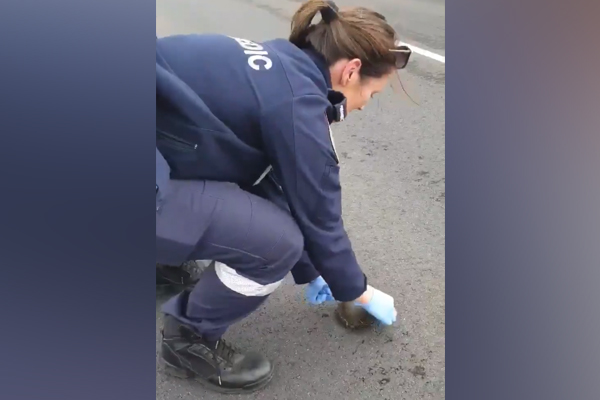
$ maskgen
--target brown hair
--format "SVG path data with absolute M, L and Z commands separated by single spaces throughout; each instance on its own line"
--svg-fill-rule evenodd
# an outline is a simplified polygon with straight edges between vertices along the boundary
M 333 2 L 318 0 L 308 0 L 297 10 L 292 19 L 290 41 L 300 47 L 310 44 L 317 51 L 324 56 L 329 66 L 344 58 L 351 59 L 357 58 L 361 60 L 362 64 L 360 71 L 361 76 L 378 78 L 387 74 L 396 69 L 396 57 L 392 51 L 396 46 L 396 32 L 388 23 L 383 15 L 363 7 L 356 7 L 342 10 L 338 10 Z M 319 11 L 323 19 L 317 24 L 311 24 L 315 16 Z

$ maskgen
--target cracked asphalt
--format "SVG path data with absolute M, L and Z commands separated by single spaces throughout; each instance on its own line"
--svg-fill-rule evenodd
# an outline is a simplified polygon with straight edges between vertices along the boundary
M 275 361 L 277 369 L 273 382 L 261 392 L 240 397 L 251 399 L 288 400 L 445 399 L 445 65 L 415 53 L 407 70 L 401 72 L 402 83 L 416 105 L 400 90 L 389 90 L 379 96 L 363 111 L 350 115 L 346 121 L 333 127 L 338 152 L 341 156 L 341 176 L 344 192 L 344 219 L 356 253 L 372 285 L 395 297 L 400 320 L 396 327 L 355 333 L 347 332 L 334 322 L 332 306 L 313 307 L 303 303 L 302 288 L 294 285 L 291 278 L 255 313 L 229 330 L 225 337 L 240 347 L 259 350 Z M 275 0 L 221 0 L 214 2 L 186 0 L 157 0 L 156 28 L 158 36 L 197 32 L 218 32 L 260 41 L 277 37 L 286 37 L 289 31 L 289 19 L 301 1 Z M 384 14 L 400 33 L 403 41 L 445 56 L 445 2 L 437 0 L 369 0 L 362 3 Z M 157 355 L 156 400 L 200 399 L 212 400 L 236 397 L 211 393 L 197 384 L 163 375 L 158 359 L 161 318 L 158 307 L 165 297 L 157 295 Z M 340 7 L 359 3 L 339 0 Z

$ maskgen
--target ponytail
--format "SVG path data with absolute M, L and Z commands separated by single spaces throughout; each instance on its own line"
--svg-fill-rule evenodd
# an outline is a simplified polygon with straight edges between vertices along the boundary
M 311 46 L 325 58 L 330 66 L 339 60 L 346 58 L 350 59 L 357 58 L 362 61 L 361 76 L 380 77 L 397 68 L 396 56 L 392 51 L 396 46 L 396 33 L 381 14 L 362 7 L 339 10 L 333 1 L 315 0 L 308 0 L 300 6 L 292 18 L 289 40 L 298 47 Z M 317 13 L 321 13 L 321 21 L 316 24 L 311 24 Z
M 291 32 L 289 40 L 296 45 L 302 47 L 305 43 L 306 37 L 310 31 L 312 21 L 318 12 L 319 14 L 320 12 L 323 23 L 328 24 L 339 18 L 338 13 L 338 8 L 333 1 L 315 0 L 310 0 L 302 4 L 292 17 L 291 28 Z

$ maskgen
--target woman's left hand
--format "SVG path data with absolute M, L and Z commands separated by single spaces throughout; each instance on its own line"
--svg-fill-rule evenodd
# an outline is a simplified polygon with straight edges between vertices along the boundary
M 327 301 L 335 301 L 333 296 L 331 290 L 323 278 L 319 276 L 319 277 L 309 283 L 306 289 L 306 298 L 309 303 L 316 305 L 321 304 Z

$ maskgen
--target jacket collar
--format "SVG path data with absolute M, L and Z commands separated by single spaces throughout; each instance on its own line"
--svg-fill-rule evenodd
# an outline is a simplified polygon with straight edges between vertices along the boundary
M 331 90 L 332 86 L 331 80 L 331 76 L 329 70 L 326 59 L 318 52 L 314 48 L 311 44 L 307 44 L 301 49 L 313 62 L 317 67 L 322 74 L 326 82 L 328 90 Z
M 325 58 L 311 45 L 307 43 L 302 49 L 302 50 L 314 63 L 322 74 L 325 79 L 328 91 L 327 95 L 328 99 L 331 104 L 327 111 L 327 116 L 330 124 L 334 122 L 341 122 L 347 117 L 347 107 L 346 105 L 347 101 L 344 95 L 340 92 L 332 90 L 331 75 Z

